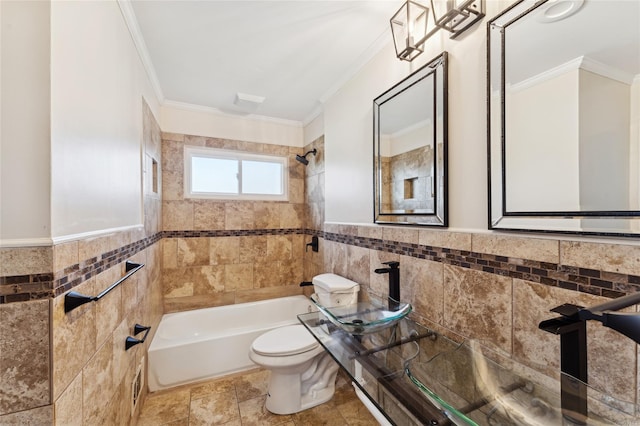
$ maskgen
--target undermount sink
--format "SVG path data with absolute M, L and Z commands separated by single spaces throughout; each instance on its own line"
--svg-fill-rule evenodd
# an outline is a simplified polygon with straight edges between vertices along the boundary
M 331 323 L 350 334 L 359 335 L 377 332 L 393 325 L 410 313 L 413 307 L 407 303 L 398 302 L 389 298 L 388 304 L 375 301 L 365 302 L 344 306 L 325 307 L 319 303 L 315 294 L 310 297 L 312 301 L 319 310 Z

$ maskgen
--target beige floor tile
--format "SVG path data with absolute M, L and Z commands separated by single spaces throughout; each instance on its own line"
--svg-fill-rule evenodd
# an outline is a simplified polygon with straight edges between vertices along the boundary
M 321 426 L 326 425 L 328 426 L 349 425 L 337 409 L 332 400 L 328 402 L 295 414 L 294 419 L 295 424 L 301 426 Z
M 235 391 L 231 391 L 208 395 L 197 399 L 191 399 L 189 418 L 189 426 L 197 426 L 220 425 L 239 419 L 240 415 L 237 401 Z
M 238 401 L 240 402 L 266 395 L 267 394 L 270 375 L 270 371 L 265 370 L 256 372 L 241 376 L 235 379 L 234 382 L 236 389 Z
M 264 370 L 254 371 L 242 375 L 182 386 L 174 390 L 162 391 L 156 394 L 150 394 L 145 401 L 137 426 L 190 426 L 213 425 L 236 426 L 360 426 L 377 425 L 377 423 L 357 398 L 346 374 L 339 373 L 336 383 L 336 393 L 331 401 L 303 412 L 290 415 L 275 415 L 266 410 L 265 403 L 270 373 Z
M 240 402 L 239 407 L 242 424 L 242 426 L 264 426 L 281 425 L 293 422 L 293 417 L 290 415 L 277 415 L 269 412 L 265 407 L 266 396 L 261 396 L 259 397 Z
M 184 389 L 174 392 L 165 392 L 155 395 L 149 395 L 145 401 L 137 426 L 154 426 L 171 423 L 171 422 L 189 417 L 189 409 L 190 393 L 188 389 Z
M 189 418 L 187 417 L 180 419 L 163 424 L 162 426 L 189 426 Z
M 191 389 L 191 398 L 195 399 L 203 397 L 207 395 L 223 393 L 233 391 L 235 391 L 234 383 L 233 379 L 221 379 L 219 380 L 210 381 L 199 385 L 195 385 L 189 389 Z
M 349 426 L 363 426 L 376 425 L 377 421 L 375 419 L 363 404 L 357 399 L 337 406 L 338 410 Z

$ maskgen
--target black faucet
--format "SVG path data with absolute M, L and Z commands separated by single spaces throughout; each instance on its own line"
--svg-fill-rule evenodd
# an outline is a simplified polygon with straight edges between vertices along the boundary
M 615 312 L 621 309 L 640 303 L 640 292 L 638 292 L 587 308 L 571 304 L 561 305 L 551 310 L 562 316 L 543 321 L 539 324 L 539 328 L 551 333 L 560 335 L 561 365 L 561 404 L 563 416 L 576 424 L 586 424 L 588 414 L 587 401 L 587 390 L 586 386 L 588 382 L 586 320 L 596 320 L 630 338 L 640 345 L 640 314 Z
M 400 280 L 399 261 L 389 261 L 382 263 L 389 266 L 386 268 L 379 268 L 374 270 L 375 273 L 382 274 L 389 273 L 389 295 L 388 299 L 389 303 L 389 310 L 396 310 L 399 308 L 400 296 Z

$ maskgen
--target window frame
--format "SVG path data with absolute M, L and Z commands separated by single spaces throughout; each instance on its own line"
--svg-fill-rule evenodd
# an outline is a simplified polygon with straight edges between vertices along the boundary
M 288 201 L 288 157 L 284 156 L 271 155 L 267 155 L 248 152 L 206 147 L 189 146 L 185 144 L 184 149 L 184 172 L 183 176 L 184 184 L 184 199 L 192 199 L 245 200 L 265 201 Z M 238 194 L 207 192 L 196 192 L 192 191 L 192 160 L 194 157 L 223 159 L 230 160 L 228 159 L 239 161 Z M 281 181 L 283 194 L 264 194 L 242 193 L 242 161 L 248 161 L 272 163 L 280 164 L 282 172 Z

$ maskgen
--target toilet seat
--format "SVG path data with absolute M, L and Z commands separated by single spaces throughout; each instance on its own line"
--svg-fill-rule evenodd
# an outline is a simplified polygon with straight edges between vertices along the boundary
M 277 357 L 280 356 L 288 356 L 307 352 L 320 346 L 315 339 L 306 329 L 303 325 L 291 325 L 274 329 L 262 335 L 255 339 L 251 347 L 254 352 L 260 355 Z

